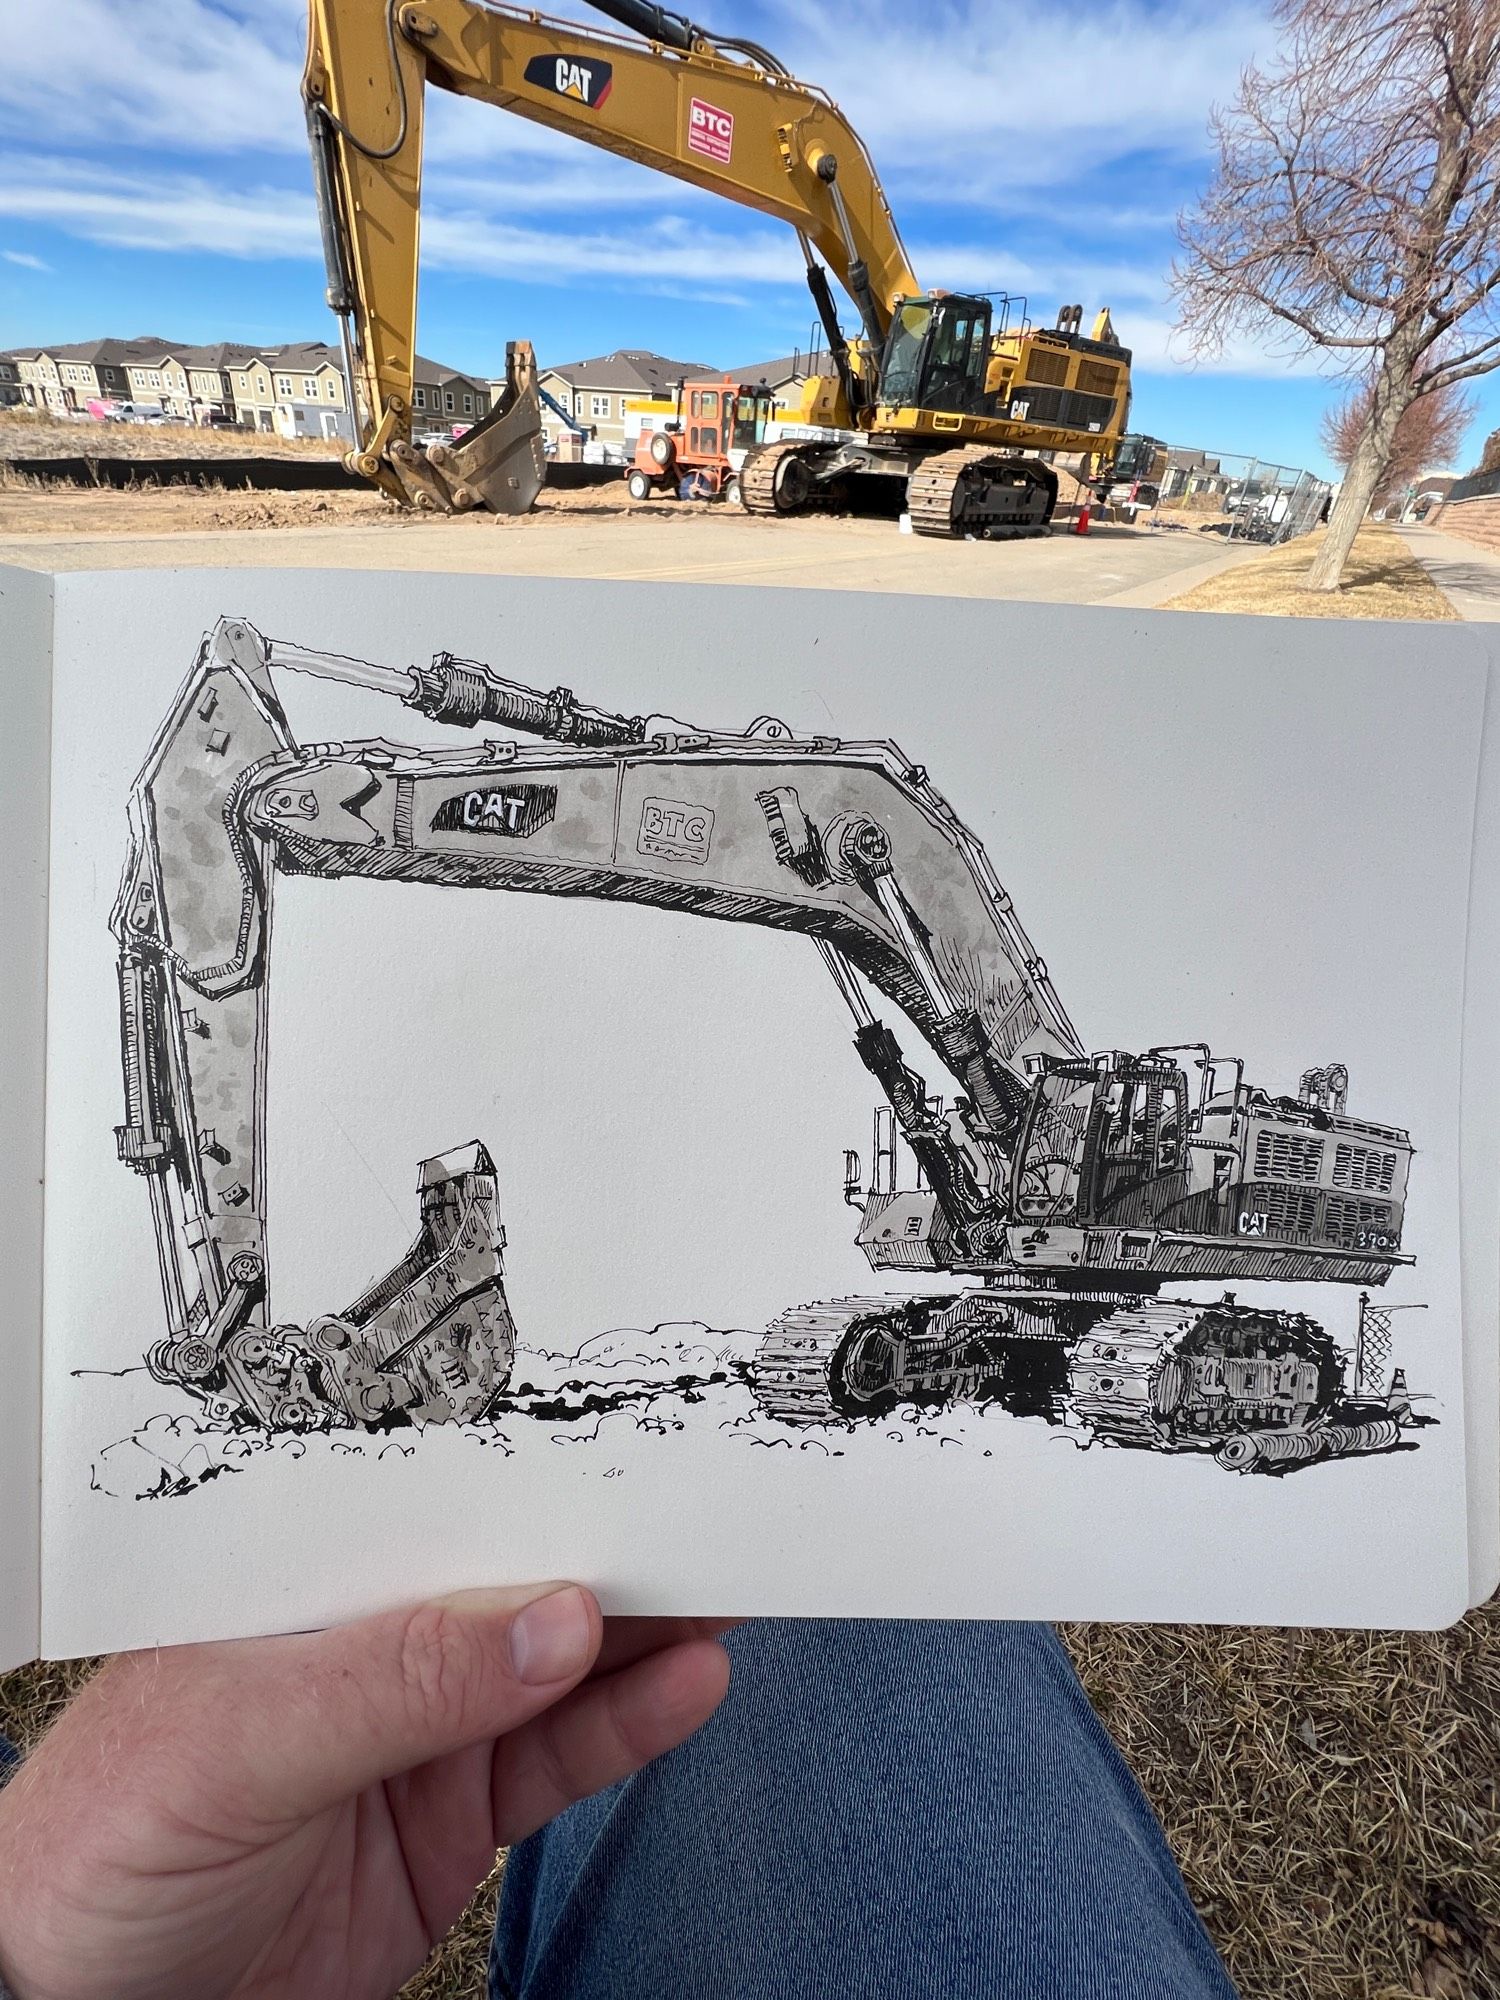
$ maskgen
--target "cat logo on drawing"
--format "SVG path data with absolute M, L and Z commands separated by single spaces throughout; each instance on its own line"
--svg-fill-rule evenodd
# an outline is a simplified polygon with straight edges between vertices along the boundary
M 604 103 L 612 87 L 613 66 L 605 61 L 580 62 L 564 56 L 538 55 L 529 62 L 524 72 L 524 80 L 533 85 L 596 109 Z
M 715 814 L 712 809 L 679 801 L 647 797 L 643 803 L 637 848 L 642 854 L 701 865 L 708 860 Z
M 448 796 L 441 802 L 431 822 L 433 832 L 474 833 L 524 840 L 554 819 L 557 801 L 556 786 L 516 784 L 502 787 L 484 786 Z

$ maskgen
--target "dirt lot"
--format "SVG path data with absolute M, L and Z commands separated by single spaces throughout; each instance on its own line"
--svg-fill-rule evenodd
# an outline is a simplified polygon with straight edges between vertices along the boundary
M 0 410 L 0 460 L 85 456 L 141 458 L 164 457 L 218 458 L 251 455 L 337 457 L 344 448 L 338 440 L 285 439 L 274 432 L 175 424 L 143 424 L 56 417 L 21 407 Z

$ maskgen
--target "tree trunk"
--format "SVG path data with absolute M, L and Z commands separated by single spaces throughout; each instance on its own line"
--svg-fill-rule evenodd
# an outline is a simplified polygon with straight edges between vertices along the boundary
M 1331 592 L 1339 588 L 1345 563 L 1390 460 L 1398 423 L 1413 398 L 1412 383 L 1421 336 L 1420 321 L 1396 331 L 1385 348 L 1371 399 L 1369 416 L 1332 508 L 1325 537 L 1315 554 L 1305 586 L 1309 591 Z

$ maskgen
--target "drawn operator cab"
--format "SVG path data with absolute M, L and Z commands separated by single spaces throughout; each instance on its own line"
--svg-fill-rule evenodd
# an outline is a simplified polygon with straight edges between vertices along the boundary
M 1399 1256 L 1410 1145 L 1406 1131 L 1346 1115 L 1347 1074 L 1338 1064 L 1305 1073 L 1295 1100 L 1246 1085 L 1238 1060 L 1214 1058 L 1203 1044 L 1131 1056 L 1114 1052 L 1079 1060 L 1043 1059 L 1038 1068 L 1012 1171 L 1010 1246 L 1017 1263 L 1058 1272 L 1104 1265 L 1192 1276 L 1210 1254 L 1224 1274 L 1380 1282 Z

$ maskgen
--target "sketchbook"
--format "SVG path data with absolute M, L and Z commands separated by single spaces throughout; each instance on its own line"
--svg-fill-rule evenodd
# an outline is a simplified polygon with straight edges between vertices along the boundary
M 3 676 L 5 1420 L 0 1430 L 0 1661 L 303 1627 L 464 1585 L 575 1576 L 617 1612 L 1136 1619 L 1432 1627 L 1450 1623 L 1500 1581 L 1500 705 L 1491 628 L 1277 621 L 876 595 L 465 576 L 247 570 L 48 575 L 0 571 Z

